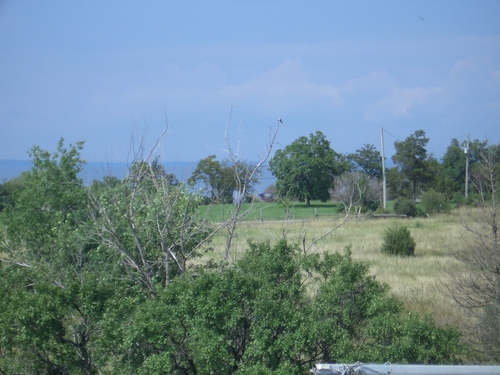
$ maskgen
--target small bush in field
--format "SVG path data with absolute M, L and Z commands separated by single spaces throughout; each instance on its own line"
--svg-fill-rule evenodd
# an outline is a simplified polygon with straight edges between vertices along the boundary
M 392 255 L 409 256 L 413 256 L 415 251 L 416 244 L 408 228 L 397 224 L 385 230 L 381 251 L 384 253 Z

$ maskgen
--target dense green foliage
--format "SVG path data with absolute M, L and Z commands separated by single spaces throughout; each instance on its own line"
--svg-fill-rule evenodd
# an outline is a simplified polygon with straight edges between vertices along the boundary
M 469 171 L 471 176 L 481 163 L 482 156 L 486 151 L 488 147 L 487 142 L 475 140 L 469 143 L 468 148 L 466 142 L 460 144 L 457 139 L 452 139 L 442 159 L 442 164 L 436 186 L 436 190 L 446 195 L 446 197 L 460 203 L 464 201 L 466 173 L 466 160 L 468 157 Z
M 62 139 L 55 154 L 33 148 L 34 168 L 24 176 L 26 182 L 1 215 L 6 228 L 0 282 L 0 368 L 7 373 L 40 374 L 215 374 L 303 374 L 316 362 L 337 361 L 455 363 L 463 349 L 459 343 L 460 333 L 455 328 L 435 326 L 429 317 L 421 318 L 406 311 L 400 302 L 388 296 L 386 288 L 369 275 L 367 267 L 352 260 L 350 254 L 306 254 L 284 240 L 275 243 L 250 243 L 243 257 L 229 266 L 191 261 L 211 239 L 211 228 L 198 217 L 199 197 L 193 196 L 154 162 L 138 160 L 132 163 L 128 176 L 122 180 L 108 176 L 86 188 L 77 176 L 83 162 L 79 154 L 82 143 L 65 150 Z
M 433 189 L 431 189 L 422 194 L 422 200 L 421 204 L 424 210 L 427 214 L 436 213 L 441 213 L 449 211 L 449 206 L 448 201 L 444 193 L 440 193 Z
M 413 256 L 415 251 L 416 243 L 407 227 L 395 224 L 391 227 L 387 228 L 384 233 L 382 246 L 380 250 L 384 253 L 392 255 L 409 256 Z
M 425 137 L 425 132 L 422 130 L 418 130 L 408 137 L 403 141 L 396 141 L 395 144 L 396 152 L 392 159 L 405 180 L 409 183 L 411 190 L 411 196 L 414 201 L 416 200 L 417 192 L 417 188 L 429 182 L 432 177 L 431 169 L 432 163 L 436 160 L 428 156 L 426 148 L 429 139 Z
M 5 239 L 2 243 L 2 251 L 8 255 L 0 274 L 0 309 L 2 313 L 0 317 L 0 367 L 9 373 L 61 373 L 76 372 L 89 373 L 92 363 L 89 342 L 102 311 L 103 305 L 113 289 L 113 284 L 102 283 L 105 274 L 97 276 L 95 270 L 107 268 L 105 264 L 101 265 L 102 259 L 96 260 L 91 251 L 92 247 L 85 228 L 85 213 L 87 206 L 87 194 L 78 175 L 84 162 L 80 157 L 82 142 L 65 149 L 61 138 L 56 151 L 52 154 L 37 147 L 33 148 L 31 153 L 34 167 L 23 175 L 23 189 L 13 193 L 12 202 L 2 213 L 2 220 L 6 228 Z
M 13 244 L 18 245 L 21 241 L 30 247 L 43 249 L 45 245 L 52 243 L 58 235 L 58 227 L 63 224 L 73 228 L 78 220 L 79 212 L 85 199 L 86 193 L 78 173 L 82 170 L 84 163 L 79 154 L 84 144 L 80 142 L 68 149 L 64 148 L 63 139 L 58 142 L 57 151 L 52 154 L 35 146 L 31 151 L 30 155 L 33 161 L 33 168 L 22 176 L 22 189 L 14 191 L 11 197 L 11 203 L 3 211 L 8 224 L 7 229 L 9 237 Z M 22 238 L 18 235 L 22 234 Z
M 365 144 L 361 149 L 358 149 L 353 153 L 347 155 L 347 158 L 353 165 L 351 169 L 357 171 L 361 171 L 365 173 L 369 176 L 374 177 L 378 179 L 382 179 L 382 169 L 381 156 L 380 152 L 376 149 L 374 145 L 369 144 Z
M 24 178 L 22 174 L 19 177 L 0 183 L 0 213 L 7 207 L 12 206 L 13 202 L 13 198 L 14 194 L 19 193 L 23 189 L 24 185 Z
M 477 208 L 468 212 L 464 215 L 463 222 L 464 233 L 461 245 L 451 250 L 453 255 L 463 267 L 449 267 L 448 272 L 450 279 L 448 291 L 459 307 L 461 314 L 467 317 L 463 328 L 467 334 L 466 338 L 470 343 L 482 360 L 499 363 L 500 359 L 500 239 L 499 235 L 500 201 L 500 146 L 489 146 L 481 155 L 481 161 L 474 167 L 471 182 L 476 192 Z
M 226 271 L 206 270 L 195 277 L 186 274 L 174 281 L 154 299 L 148 299 L 135 308 L 130 318 L 124 320 L 123 327 L 115 338 L 114 347 L 127 354 L 122 363 L 114 363 L 115 368 L 124 370 L 131 367 L 139 373 L 156 374 L 212 374 L 241 374 L 259 372 L 269 374 L 303 374 L 317 362 L 336 361 L 340 362 L 365 361 L 384 362 L 390 359 L 398 362 L 441 363 L 455 363 L 460 350 L 457 331 L 451 328 L 437 328 L 428 317 L 422 319 L 405 311 L 400 303 L 386 295 L 387 289 L 369 276 L 367 267 L 352 260 L 348 251 L 345 255 L 305 256 L 295 247 L 282 241 L 273 246 L 268 243 L 251 243 L 243 258 Z M 320 286 L 316 293 L 309 287 Z
M 334 177 L 341 174 L 349 169 L 349 164 L 342 155 L 338 154 L 330 147 L 330 143 L 322 132 L 318 131 L 314 134 L 310 134 L 309 138 L 302 136 L 283 149 L 277 151 L 275 155 L 269 162 L 269 168 L 277 180 L 276 185 L 277 190 L 280 197 L 297 200 L 301 202 L 305 202 L 309 205 L 310 201 L 316 199 L 326 202 L 329 198 L 329 190 L 332 186 Z
M 153 163 L 134 162 L 127 177 L 122 181 L 110 176 L 86 189 L 78 176 L 83 162 L 80 158 L 81 142 L 65 150 L 62 139 L 53 155 L 34 146 L 32 152 L 34 168 L 23 176 L 23 189 L 12 194 L 12 203 L 2 211 L 2 220 L 6 231 L 1 250 L 7 256 L 0 271 L 1 294 L 0 339 L 0 368 L 23 373 L 95 373 L 100 356 L 106 348 L 100 344 L 107 315 L 105 311 L 116 303 L 118 298 L 130 298 L 137 301 L 156 294 L 157 288 L 166 285 L 171 278 L 186 271 L 188 262 L 197 255 L 200 247 L 206 240 L 208 227 L 196 217 L 198 196 L 192 196 Z
M 412 200 L 405 198 L 400 198 L 394 203 L 394 207 L 393 207 L 396 214 L 401 215 L 405 215 L 409 217 L 415 217 L 417 214 L 417 208 L 415 204 Z

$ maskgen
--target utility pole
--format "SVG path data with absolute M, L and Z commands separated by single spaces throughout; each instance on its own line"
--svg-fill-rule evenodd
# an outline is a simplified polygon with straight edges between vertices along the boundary
M 469 188 L 468 189 L 469 179 L 469 145 L 470 143 L 469 138 L 469 134 L 467 137 L 467 144 L 465 149 L 464 150 L 464 151 L 466 155 L 466 163 L 465 182 L 465 198 L 467 201 L 468 196 L 468 192 Z
M 387 208 L 387 204 L 386 185 L 386 181 L 385 160 L 384 139 L 383 130 L 382 126 L 380 131 L 381 135 L 381 151 L 382 167 L 383 187 L 383 209 L 386 210 Z

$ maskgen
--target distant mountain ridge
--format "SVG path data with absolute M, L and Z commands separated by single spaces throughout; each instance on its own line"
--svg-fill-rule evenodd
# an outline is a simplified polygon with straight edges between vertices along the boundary
M 86 185 L 95 180 L 102 180 L 103 176 L 111 175 L 120 178 L 124 178 L 127 174 L 129 163 L 123 162 L 87 162 L 83 170 L 80 175 Z M 30 160 L 13 160 L 5 159 L 0 161 L 0 183 L 20 176 L 23 172 L 28 171 L 32 168 L 33 164 Z M 163 162 L 166 172 L 174 174 L 179 181 L 186 181 L 191 175 L 196 168 L 198 161 L 177 161 L 173 162 Z M 255 192 L 258 193 L 264 192 L 266 187 L 271 184 L 275 183 L 275 179 L 267 168 L 263 168 L 261 182 L 255 186 Z

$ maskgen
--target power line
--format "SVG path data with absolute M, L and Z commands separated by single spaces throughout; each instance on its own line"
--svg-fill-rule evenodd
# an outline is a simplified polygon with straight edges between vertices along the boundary
M 389 132 L 385 129 L 383 131 L 389 135 L 391 136 L 398 141 L 402 140 L 401 139 L 401 137 L 396 136 Z

